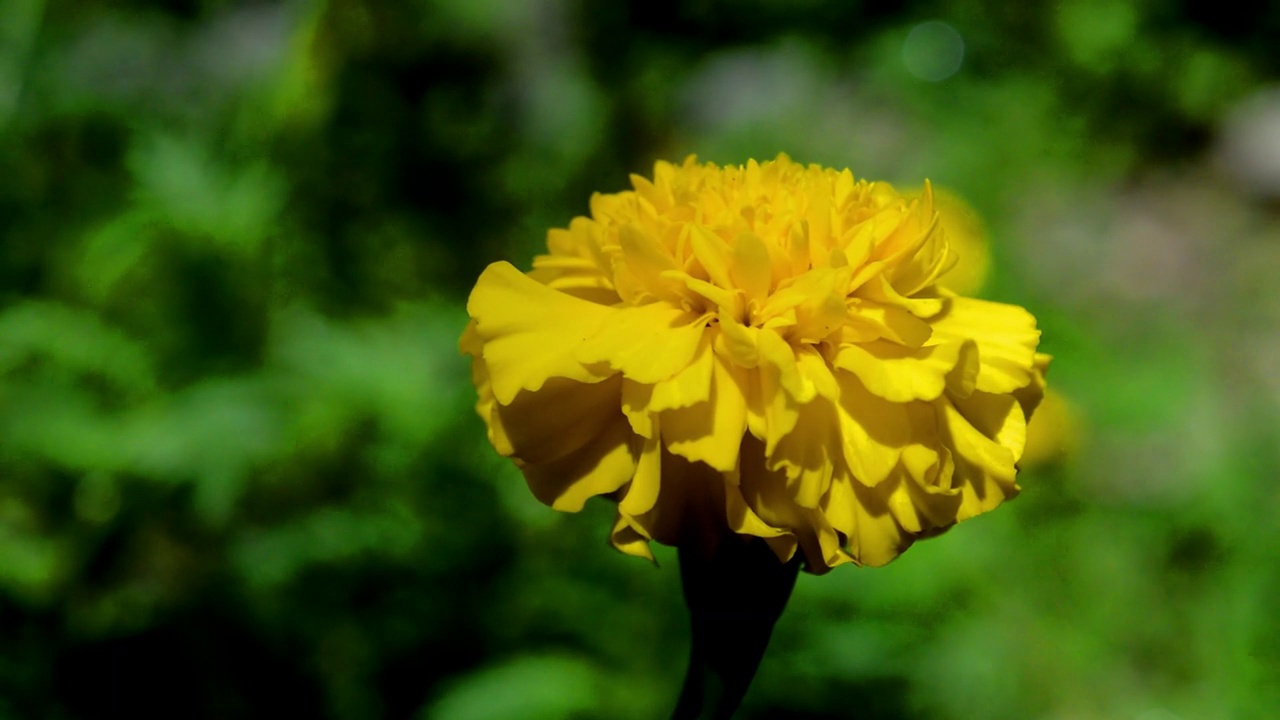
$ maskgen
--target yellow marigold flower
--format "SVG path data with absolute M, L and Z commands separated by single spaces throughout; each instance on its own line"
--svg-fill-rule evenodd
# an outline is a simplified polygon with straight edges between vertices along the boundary
M 505 262 L 493 263 L 481 275 L 467 303 L 471 321 L 460 346 L 472 359 L 480 413 L 495 449 L 516 461 L 537 498 L 559 510 L 576 511 L 592 496 L 609 496 L 618 502 L 611 542 L 625 553 L 652 558 L 647 542 L 696 543 L 729 531 L 763 538 L 783 561 L 801 551 L 808 571 L 820 573 L 845 562 L 876 566 L 892 561 L 914 541 L 995 507 L 1018 492 L 1015 464 L 1024 450 L 1026 419 L 1042 396 L 1048 357 L 1036 353 L 1039 336 L 1033 316 L 1021 307 L 956 296 L 937 281 L 956 262 L 927 185 L 919 199 L 909 201 L 887 184 L 856 180 L 850 172 L 800 165 L 781 155 L 773 161 L 735 166 L 657 162 L 653 180 L 632 175 L 634 190 L 591 197 L 590 214 L 548 233 L 548 254 L 537 257 L 528 275 Z

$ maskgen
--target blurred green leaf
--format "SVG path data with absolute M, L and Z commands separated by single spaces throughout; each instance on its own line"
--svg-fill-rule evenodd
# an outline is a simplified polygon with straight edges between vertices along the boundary
M 253 253 L 269 235 L 285 201 L 285 186 L 281 179 L 263 162 L 236 168 L 228 168 L 217 162 L 198 140 L 158 134 L 140 141 L 130 156 L 130 166 L 135 180 L 138 204 L 154 213 L 154 221 L 165 223 L 184 234 L 193 242 L 206 242 L 231 253 Z
M 600 699 L 600 677 L 596 669 L 586 660 L 570 656 L 536 655 L 517 658 L 489 668 L 456 683 L 422 715 L 424 720 L 479 720 L 498 717 L 517 717 L 535 720 L 597 716 Z

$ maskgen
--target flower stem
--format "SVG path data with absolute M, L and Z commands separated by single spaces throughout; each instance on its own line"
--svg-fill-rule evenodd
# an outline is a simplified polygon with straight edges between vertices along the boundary
M 785 608 L 796 580 L 800 562 L 798 556 L 789 562 L 782 563 L 762 539 L 726 536 L 708 555 L 691 546 L 682 546 L 678 549 L 685 600 L 690 612 L 692 641 L 688 669 L 678 703 L 672 715 L 673 720 L 728 719 L 737 710 L 752 680 L 769 642 L 773 628 Z

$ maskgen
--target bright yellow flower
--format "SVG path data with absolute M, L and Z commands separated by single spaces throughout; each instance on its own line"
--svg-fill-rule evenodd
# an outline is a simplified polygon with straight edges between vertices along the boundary
M 628 554 L 651 557 L 647 542 L 696 543 L 729 531 L 764 538 L 782 560 L 801 552 L 810 571 L 820 573 L 845 562 L 876 566 L 890 562 L 914 541 L 995 507 L 1018 492 L 1015 465 L 1024 450 L 1026 419 L 1042 395 L 1048 357 L 1035 353 L 1040 334 L 1030 313 L 1020 307 L 954 296 L 937 281 L 955 262 L 927 185 L 920 199 L 909 201 L 887 184 L 855 180 L 850 172 L 802 166 L 781 155 L 776 161 L 735 166 L 657 163 L 653 180 L 632 175 L 633 191 L 591 197 L 590 214 L 548 234 L 548 254 L 537 257 L 528 275 L 503 261 L 487 267 L 468 300 L 471 322 L 460 346 L 472 357 L 480 413 L 495 449 L 516 461 L 537 498 L 557 509 L 577 512 L 589 497 L 603 495 L 618 501 L 612 543 Z

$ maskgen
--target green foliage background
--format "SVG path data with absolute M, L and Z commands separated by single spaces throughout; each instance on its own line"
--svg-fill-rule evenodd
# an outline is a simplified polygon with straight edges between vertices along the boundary
M 1025 469 L 1018 501 L 914 549 L 889 567 L 802 578 L 741 718 L 1271 719 L 1280 704 L 1280 449 L 1279 186 L 1253 183 L 1228 151 L 1244 116 L 1280 74 L 1280 13 L 1274 4 L 1080 0 L 1042 5 L 963 0 L 929 2 L 496 0 L 292 0 L 288 2 L 7 0 L 0 4 L 0 719 L 116 717 L 519 718 L 663 718 L 677 695 L 688 641 L 672 552 L 655 568 L 607 549 L 608 506 L 562 516 L 535 503 L 515 470 L 487 447 L 457 343 L 470 284 L 489 261 L 529 262 L 548 227 L 566 225 L 594 191 L 616 191 L 659 158 L 736 162 L 780 153 L 910 185 L 928 177 L 968 198 L 990 225 L 996 269 L 985 295 L 1030 306 L 1042 319 L 1053 387 L 1069 399 L 1077 422 L 1051 459 Z M 965 44 L 959 72 L 933 83 L 908 70 L 946 68 L 948 45 L 910 33 L 935 18 L 951 25 Z

